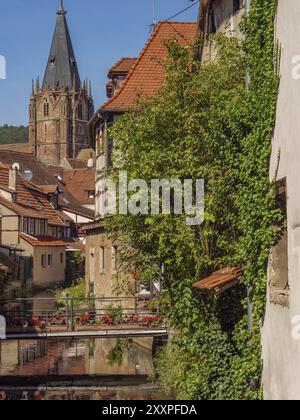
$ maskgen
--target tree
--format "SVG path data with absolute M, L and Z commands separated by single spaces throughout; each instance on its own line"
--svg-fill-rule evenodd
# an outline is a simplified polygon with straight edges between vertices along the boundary
M 158 372 L 160 378 L 166 377 L 176 363 L 176 374 L 171 388 L 178 398 L 199 399 L 261 399 L 260 379 L 261 370 L 260 319 L 263 313 L 266 290 L 266 269 L 268 253 L 280 228 L 281 215 L 276 205 L 274 189 L 269 180 L 270 141 L 274 124 L 278 80 L 273 71 L 273 50 L 274 0 L 264 0 L 263 4 L 253 0 L 252 13 L 248 22 L 247 58 L 238 40 L 217 35 L 214 39 L 218 47 L 218 60 L 200 66 L 191 59 L 191 48 L 179 46 L 172 39 L 168 44 L 170 57 L 166 64 L 166 82 L 158 95 L 147 101 L 140 101 L 137 110 L 125 114 L 112 128 L 111 135 L 115 145 L 114 167 L 128 171 L 129 179 L 141 178 L 149 182 L 153 179 L 205 179 L 205 222 L 199 227 L 186 226 L 184 215 L 118 215 L 106 220 L 105 226 L 112 239 L 122 242 L 121 257 L 125 267 L 137 267 L 143 278 L 155 275 L 163 262 L 166 268 L 165 285 L 167 296 L 166 314 L 177 334 L 171 345 L 171 353 L 165 350 L 158 358 L 165 358 L 169 354 L 176 354 L 168 364 L 159 359 Z M 192 289 L 193 282 L 226 265 L 239 265 L 245 269 L 241 285 L 217 297 L 200 297 Z M 246 296 L 246 286 L 252 289 L 254 328 L 248 332 Z M 243 88 L 246 64 L 252 77 L 248 92 Z M 112 171 L 111 176 L 117 180 L 118 172 Z

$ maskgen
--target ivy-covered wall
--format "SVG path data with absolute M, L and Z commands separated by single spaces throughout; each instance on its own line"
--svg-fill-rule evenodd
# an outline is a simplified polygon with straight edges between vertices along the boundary
M 166 84 L 157 97 L 140 104 L 140 110 L 128 113 L 115 124 L 111 134 L 116 143 L 115 167 L 128 170 L 129 179 L 194 179 L 203 178 L 205 182 L 205 222 L 199 227 L 186 226 L 184 217 L 173 215 L 140 215 L 116 216 L 106 221 L 106 228 L 114 240 L 122 242 L 121 256 L 128 266 L 138 267 L 144 281 L 158 274 L 161 262 L 165 265 L 165 292 L 161 298 L 161 306 L 167 315 L 174 333 L 173 341 L 157 357 L 157 378 L 164 390 L 176 398 L 195 399 L 262 399 L 261 374 L 262 370 L 260 329 L 265 307 L 267 266 L 269 251 L 279 231 L 282 217 L 276 203 L 274 186 L 269 183 L 269 165 L 278 87 L 278 78 L 276 73 L 277 53 L 274 43 L 275 0 L 252 0 L 251 14 L 245 23 L 246 41 L 242 44 L 233 37 L 215 36 L 218 47 L 218 60 L 200 66 L 191 62 L 190 48 L 181 47 L 171 40 L 168 45 L 171 60 L 166 67 Z M 244 268 L 244 276 L 240 285 L 217 297 L 203 297 L 192 289 L 192 283 L 217 269 L 228 265 L 236 265 Z M 250 293 L 253 307 L 253 329 L 248 330 L 247 289 Z M 246 69 L 250 76 L 249 88 L 245 89 Z

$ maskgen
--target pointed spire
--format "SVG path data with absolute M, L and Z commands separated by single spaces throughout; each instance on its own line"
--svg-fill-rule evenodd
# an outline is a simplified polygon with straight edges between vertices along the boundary
M 93 82 L 89 81 L 89 97 L 92 98 L 92 83 Z
M 40 88 L 39 77 L 37 77 L 36 84 L 36 93 L 38 94 L 40 92 Z
M 34 81 L 32 78 L 32 93 L 31 94 L 33 98 L 35 95 Z
M 77 89 L 75 88 L 77 88 L 76 83 L 76 79 L 74 74 L 73 79 L 73 85 L 72 86 L 73 90 L 73 94 L 75 94 Z
M 59 15 L 66 15 L 67 12 L 64 10 L 63 1 L 64 0 L 60 0 L 60 5 L 59 9 L 57 13 Z
M 75 56 L 70 35 L 66 18 L 66 12 L 64 8 L 62 0 L 57 14 L 57 18 L 55 30 L 45 74 L 42 88 L 46 90 L 54 85 L 58 90 L 62 89 L 63 81 L 64 76 L 64 83 L 66 88 L 72 89 L 74 76 L 75 77 L 76 87 L 79 91 L 80 83 L 80 79 Z

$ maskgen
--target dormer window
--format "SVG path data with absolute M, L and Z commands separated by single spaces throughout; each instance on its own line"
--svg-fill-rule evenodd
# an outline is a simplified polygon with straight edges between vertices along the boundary
M 52 66 L 52 68 L 55 64 L 55 57 L 54 57 L 50 59 L 50 66 Z
M 95 199 L 95 191 L 89 191 L 88 194 L 89 199 Z

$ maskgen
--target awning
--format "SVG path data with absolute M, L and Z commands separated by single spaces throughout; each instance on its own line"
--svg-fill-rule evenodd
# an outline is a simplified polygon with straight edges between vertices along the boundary
M 224 292 L 230 288 L 238 284 L 243 273 L 241 269 L 236 267 L 228 267 L 215 272 L 211 276 L 203 279 L 193 284 L 193 288 L 200 290 L 203 293 L 209 293 L 218 295 Z

